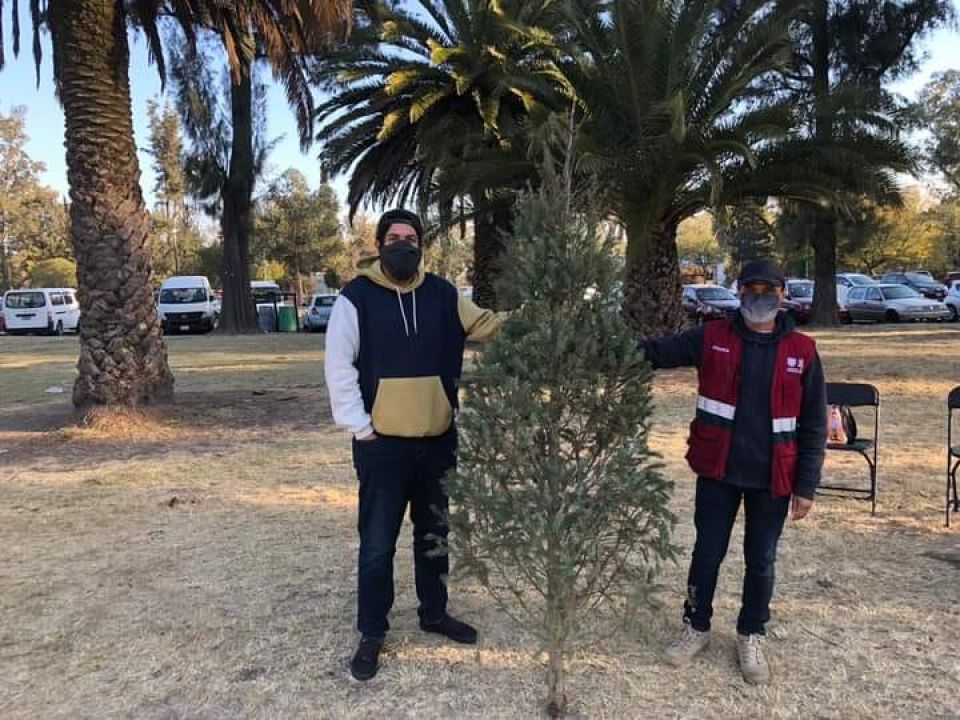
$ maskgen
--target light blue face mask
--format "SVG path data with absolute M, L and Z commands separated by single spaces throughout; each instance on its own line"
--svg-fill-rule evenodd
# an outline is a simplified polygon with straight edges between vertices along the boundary
M 759 324 L 764 324 L 775 320 L 779 311 L 780 303 L 779 297 L 775 294 L 761 294 L 749 292 L 743 295 L 741 302 L 741 313 L 748 322 Z

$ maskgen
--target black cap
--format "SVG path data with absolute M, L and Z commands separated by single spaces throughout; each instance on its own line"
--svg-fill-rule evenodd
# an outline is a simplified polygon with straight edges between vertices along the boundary
M 387 232 L 392 224 L 401 223 L 410 225 L 416 232 L 418 239 L 418 244 L 422 245 L 423 237 L 422 223 L 418 215 L 410 211 L 403 209 L 392 209 L 382 214 L 378 222 L 376 233 L 376 240 L 378 248 L 382 246 Z
M 767 259 L 761 259 L 748 262 L 743 265 L 738 278 L 738 287 L 742 288 L 745 285 L 756 282 L 761 282 L 769 284 L 775 287 L 783 288 L 785 284 L 784 274 L 779 267 L 773 260 Z

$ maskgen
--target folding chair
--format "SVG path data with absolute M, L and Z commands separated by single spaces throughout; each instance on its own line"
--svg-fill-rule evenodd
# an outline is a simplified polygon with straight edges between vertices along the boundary
M 953 427 L 954 423 L 953 413 L 960 409 L 960 385 L 949 392 L 948 401 L 947 436 L 947 473 L 946 496 L 946 526 L 949 527 L 950 523 L 951 504 L 954 513 L 960 512 L 960 496 L 958 496 L 958 484 L 957 477 L 960 470 L 960 444 L 954 445 Z
M 877 455 L 879 435 L 879 420 L 880 396 L 877 388 L 869 384 L 847 383 L 827 383 L 827 404 L 847 406 L 851 408 L 870 407 L 874 408 L 873 439 L 856 438 L 853 442 L 845 444 L 828 442 L 827 451 L 854 452 L 862 456 L 868 464 L 870 476 L 870 489 L 832 485 L 821 485 L 820 489 L 836 494 L 851 494 L 871 501 L 871 514 L 875 515 L 877 491 Z

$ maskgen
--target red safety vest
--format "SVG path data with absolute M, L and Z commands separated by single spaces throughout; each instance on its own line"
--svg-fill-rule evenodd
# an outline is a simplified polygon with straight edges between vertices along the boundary
M 700 367 L 696 418 L 692 423 L 686 458 L 692 470 L 700 476 L 718 480 L 723 479 L 730 450 L 739 389 L 743 341 L 729 320 L 711 322 L 706 325 Z M 802 404 L 803 380 L 815 360 L 816 346 L 812 339 L 797 332 L 791 332 L 779 340 L 771 392 L 771 407 L 773 447 L 771 493 L 775 497 L 786 497 L 791 495 L 796 483 L 797 454 L 796 430 Z

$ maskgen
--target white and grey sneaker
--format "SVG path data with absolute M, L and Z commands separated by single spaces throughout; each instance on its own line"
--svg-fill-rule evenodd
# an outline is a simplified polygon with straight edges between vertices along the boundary
M 708 646 L 710 637 L 709 631 L 703 632 L 695 630 L 691 625 L 685 622 L 682 634 L 679 639 L 667 647 L 663 652 L 664 659 L 670 664 L 676 667 L 681 667 L 690 663 L 694 657 Z
M 737 655 L 742 674 L 747 683 L 756 685 L 769 683 L 771 678 L 770 668 L 763 651 L 763 636 L 756 634 L 744 635 L 737 633 Z

